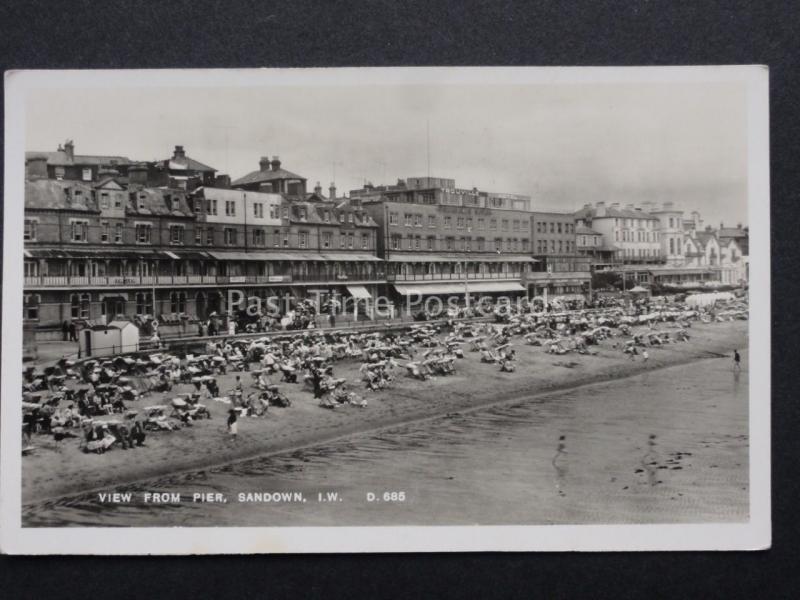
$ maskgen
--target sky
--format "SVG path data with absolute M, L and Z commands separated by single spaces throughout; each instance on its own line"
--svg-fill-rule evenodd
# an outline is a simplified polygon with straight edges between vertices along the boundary
M 428 175 L 455 179 L 457 187 L 531 195 L 533 209 L 570 211 L 598 201 L 626 204 L 671 201 L 688 213 L 698 209 L 707 225 L 746 223 L 747 181 L 746 98 L 743 84 L 724 83 L 642 83 L 443 85 L 279 86 L 184 88 L 30 89 L 26 103 L 26 150 L 51 151 L 67 139 L 74 140 L 76 154 L 115 154 L 138 160 L 167 159 L 176 144 L 183 145 L 188 155 L 236 178 L 257 169 L 260 156 L 279 155 L 283 167 L 307 178 L 309 190 L 319 181 L 325 191 L 334 180 L 340 195 L 365 183 L 394 183 L 400 178 Z

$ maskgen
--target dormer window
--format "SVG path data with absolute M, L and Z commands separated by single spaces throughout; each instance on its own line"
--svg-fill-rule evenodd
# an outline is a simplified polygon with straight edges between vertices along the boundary
M 139 194 L 138 197 L 138 210 L 144 210 L 146 209 L 145 202 L 146 198 L 146 194 Z

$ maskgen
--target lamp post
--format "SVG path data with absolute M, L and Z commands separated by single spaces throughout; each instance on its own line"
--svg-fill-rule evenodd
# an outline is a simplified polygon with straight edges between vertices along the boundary
M 464 267 L 463 271 L 464 279 L 465 299 L 466 311 L 468 311 L 470 302 L 469 294 L 468 279 L 467 265 L 468 257 L 468 253 L 467 244 L 468 236 L 464 236 Z M 467 227 L 467 234 L 471 234 L 471 227 Z

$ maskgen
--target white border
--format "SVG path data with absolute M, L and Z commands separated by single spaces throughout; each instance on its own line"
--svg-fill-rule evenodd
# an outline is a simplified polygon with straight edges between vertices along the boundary
M 15 554 L 97 554 L 294 553 L 452 551 L 753 550 L 771 546 L 770 477 L 770 282 L 768 69 L 761 66 L 698 67 L 548 68 L 373 68 L 315 69 L 55 71 L 18 71 L 5 74 L 5 179 L 3 273 L 3 344 L 0 461 L 0 550 Z M 22 239 L 26 93 L 35 88 L 208 87 L 412 85 L 417 84 L 532 84 L 643 83 L 738 82 L 747 85 L 748 145 L 748 203 L 750 235 L 750 445 L 750 522 L 739 524 L 488 526 L 431 527 L 152 528 L 21 528 L 21 404 L 17 401 L 22 382 L 19 355 L 22 345 Z

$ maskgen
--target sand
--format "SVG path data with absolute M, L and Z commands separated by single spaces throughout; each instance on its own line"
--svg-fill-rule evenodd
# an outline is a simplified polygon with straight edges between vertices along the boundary
M 465 350 L 465 358 L 456 362 L 457 374 L 424 382 L 408 378 L 401 371 L 389 389 L 376 393 L 351 384 L 351 389 L 370 400 L 367 408 L 346 406 L 331 410 L 320 408 L 306 385 L 281 384 L 281 388 L 292 400 L 292 407 L 284 409 L 271 407 L 267 416 L 260 418 L 240 418 L 238 439 L 232 440 L 226 431 L 225 422 L 228 405 L 217 402 L 207 402 L 213 417 L 177 431 L 149 433 L 145 447 L 127 450 L 116 448 L 103 455 L 85 454 L 78 450 L 78 439 L 65 440 L 57 444 L 48 436 L 34 436 L 35 452 L 22 458 L 22 502 L 33 502 L 100 489 L 105 489 L 188 470 L 203 469 L 235 461 L 324 443 L 353 434 L 510 401 L 542 393 L 626 377 L 647 371 L 721 355 L 731 355 L 733 348 L 747 348 L 747 321 L 695 325 L 690 329 L 691 341 L 649 349 L 650 359 L 645 363 L 640 356 L 633 361 L 613 346 L 614 338 L 591 348 L 599 353 L 595 356 L 571 354 L 557 356 L 545 353 L 542 347 L 526 346 L 520 338 L 513 340 L 517 355 L 517 373 L 501 373 L 496 365 L 479 363 L 479 354 Z M 182 385 L 165 394 L 154 394 L 135 403 L 131 407 L 165 403 L 179 393 L 190 390 L 191 386 Z M 352 361 L 335 363 L 335 375 L 356 383 L 359 363 Z M 235 373 L 218 378 L 222 392 L 232 387 Z M 248 386 L 252 380 L 249 373 L 241 373 L 242 379 Z M 573 368 L 559 366 L 570 362 L 579 363 Z

